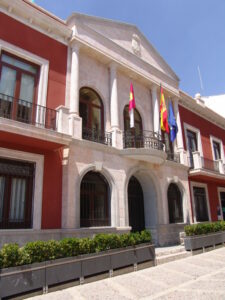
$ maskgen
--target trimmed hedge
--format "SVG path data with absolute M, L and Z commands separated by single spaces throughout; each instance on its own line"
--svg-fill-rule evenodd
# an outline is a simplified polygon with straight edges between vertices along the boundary
M 217 232 L 221 231 L 225 231 L 225 221 L 217 221 L 219 222 L 205 223 L 189 225 L 185 226 L 184 228 L 186 235 L 187 236 L 191 236 L 200 235 Z
M 0 251 L 0 268 L 5 268 L 18 266 L 55 259 L 75 256 L 84 254 L 97 253 L 102 251 L 136 245 L 142 243 L 151 242 L 151 235 L 150 231 L 145 230 L 141 232 L 118 235 L 116 234 L 97 234 L 93 239 L 87 238 L 66 238 L 59 241 L 52 240 L 46 241 L 42 241 L 28 242 L 25 246 L 20 248 L 17 244 L 5 244 Z

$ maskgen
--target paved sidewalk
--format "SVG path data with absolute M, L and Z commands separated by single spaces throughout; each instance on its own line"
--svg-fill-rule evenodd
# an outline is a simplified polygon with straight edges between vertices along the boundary
M 74 299 L 79 300 L 117 300 L 140 299 L 176 299 L 189 300 L 202 299 L 206 300 L 211 299 L 216 300 L 225 299 L 225 247 L 213 251 L 172 262 L 166 264 L 119 276 L 116 277 L 78 286 L 32 298 L 34 300 L 70 300 Z

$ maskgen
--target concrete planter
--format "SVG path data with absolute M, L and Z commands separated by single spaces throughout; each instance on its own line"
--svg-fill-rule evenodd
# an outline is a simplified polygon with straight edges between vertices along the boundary
M 77 279 L 80 280 L 88 276 L 96 275 L 100 273 L 109 272 L 110 270 L 117 269 L 140 263 L 147 261 L 154 261 L 155 257 L 155 250 L 153 245 L 147 243 L 145 244 L 141 244 L 137 246 L 106 251 L 98 253 L 76 256 L 78 257 L 65 258 L 34 264 L 0 270 L 0 298 L 7 297 L 33 291 L 39 289 L 43 289 L 43 291 L 47 291 L 47 287 L 53 285 Z
M 225 243 L 225 233 L 224 231 L 222 232 L 210 233 L 205 235 L 191 236 L 187 236 L 184 238 L 184 242 L 185 248 L 187 251 L 199 249 L 220 244 Z

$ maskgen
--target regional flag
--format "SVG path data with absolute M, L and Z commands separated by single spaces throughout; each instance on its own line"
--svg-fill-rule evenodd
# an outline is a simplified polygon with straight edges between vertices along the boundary
M 134 128 L 134 110 L 136 106 L 135 101 L 133 87 L 133 86 L 131 82 L 130 88 L 130 92 L 129 107 L 130 124 L 130 128 Z
M 177 131 L 178 133 L 178 128 L 174 114 L 172 104 L 170 101 L 169 106 L 169 118 L 168 120 L 170 128 L 170 138 L 171 142 L 174 142 L 175 138 L 176 140 Z
M 161 130 L 166 131 L 168 133 L 169 133 L 168 118 L 167 110 L 166 106 L 165 101 L 163 90 L 163 89 L 160 85 L 160 124 Z

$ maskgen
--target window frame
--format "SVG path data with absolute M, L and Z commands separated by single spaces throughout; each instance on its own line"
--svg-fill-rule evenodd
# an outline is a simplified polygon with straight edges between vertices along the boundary
M 16 173 L 12 174 L 5 173 L 0 171 L 0 177 L 5 177 L 5 184 L 3 198 L 3 211 L 2 222 L 0 219 L 0 229 L 24 229 L 31 228 L 32 224 L 32 218 L 33 190 L 33 186 L 35 170 L 35 163 L 27 162 L 28 161 L 23 161 L 8 159 L 0 157 L 0 163 L 4 163 L 13 167 L 18 166 L 24 167 L 28 166 L 31 170 L 32 174 L 30 175 L 25 175 Z M 10 221 L 10 210 L 12 190 L 12 185 L 13 179 L 22 179 L 26 180 L 25 198 L 24 211 L 24 222 L 19 222 L 15 220 Z
M 169 224 L 183 224 L 184 222 L 184 207 L 183 198 L 183 194 L 178 185 L 174 182 L 170 182 L 169 186 L 168 184 L 167 192 L 167 196 L 168 210 Z M 169 189 L 171 185 L 177 186 L 176 187 L 180 194 L 181 210 L 182 217 L 182 221 L 179 220 L 177 223 L 177 221 L 173 222 L 170 222 L 170 208 L 169 201 L 170 203 L 171 199 L 169 199 L 168 195 Z
M 217 188 L 218 196 L 219 204 L 220 208 L 220 212 L 222 219 L 220 219 L 225 221 L 225 219 L 223 217 L 222 206 L 222 202 L 220 193 L 223 192 L 225 193 L 225 187 L 219 187 Z
M 37 99 L 36 104 L 42 106 L 46 107 L 47 101 L 47 91 L 48 83 L 49 65 L 49 61 L 37 55 L 23 49 L 5 41 L 1 39 L 0 40 L 0 56 L 2 52 L 6 52 L 20 59 L 35 65 L 38 65 L 40 69 L 39 73 L 39 77 L 37 89 Z
M 35 230 L 40 230 L 41 228 L 42 212 L 42 197 L 43 185 L 44 163 L 44 156 L 39 154 L 34 154 L 32 153 L 19 151 L 6 148 L 0 148 L 0 157 L 3 158 L 7 159 L 24 161 L 29 162 L 37 164 L 36 165 L 33 184 L 33 192 L 32 213 L 32 225 L 30 229 Z M 21 229 L 19 230 L 23 230 L 25 229 Z
M 201 140 L 201 133 L 199 129 L 190 125 L 186 123 L 184 123 L 185 143 L 186 141 L 186 149 L 188 152 L 188 137 L 187 132 L 188 130 L 195 133 L 196 135 L 197 146 L 198 150 L 196 151 L 200 152 L 200 156 L 203 157 L 202 143 Z
M 211 135 L 210 134 L 210 138 L 211 148 L 213 160 L 216 161 L 215 156 L 213 144 L 213 142 L 217 142 L 215 143 L 219 144 L 220 148 L 220 152 L 221 158 L 218 160 L 222 160 L 224 164 L 225 160 L 224 149 L 222 140 Z
M 88 122 L 88 126 L 92 124 L 92 117 L 93 107 L 96 108 L 100 109 L 101 121 L 101 126 L 100 130 L 103 134 L 104 130 L 104 107 L 103 102 L 99 94 L 93 89 L 89 87 L 85 86 L 83 87 L 81 87 L 79 91 L 79 106 L 80 108 L 80 103 L 87 105 L 88 113 L 89 113 Z M 83 99 L 82 100 L 81 93 L 82 89 L 87 89 L 91 91 L 96 94 L 99 100 L 100 104 L 101 105 L 92 104 L 91 101 L 90 101 Z M 84 128 L 92 129 L 93 128 L 87 127 Z M 79 113 L 80 117 L 82 117 L 80 114 L 80 110 Z
M 193 211 L 193 215 L 194 223 L 201 223 L 201 222 L 196 220 L 196 211 L 194 195 L 194 187 L 204 188 L 205 190 L 206 197 L 206 201 L 208 216 L 208 221 L 211 221 L 211 212 L 210 205 L 209 201 L 208 188 L 207 184 L 198 182 L 195 182 L 191 181 L 190 183 L 191 191 L 192 205 Z

